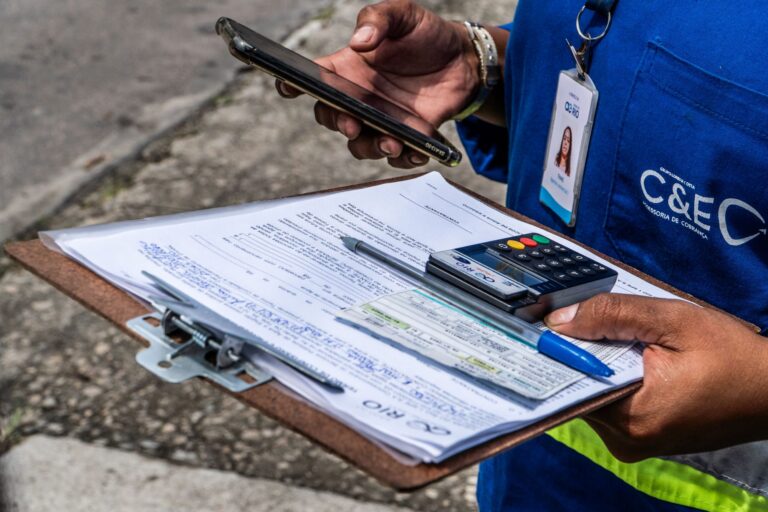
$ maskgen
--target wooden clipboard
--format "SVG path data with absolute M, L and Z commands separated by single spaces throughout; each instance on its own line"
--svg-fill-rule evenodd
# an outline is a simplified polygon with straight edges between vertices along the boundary
M 301 434 L 369 474 L 383 483 L 401 491 L 414 490 L 441 479 L 539 435 L 551 428 L 587 413 L 635 392 L 642 384 L 638 382 L 583 402 L 520 430 L 501 436 L 458 454 L 439 464 L 420 464 L 413 466 L 403 464 L 381 447 L 342 423 L 315 408 L 284 386 L 274 380 L 241 393 L 232 393 L 220 388 L 246 404 L 257 409 L 286 427 Z M 25 268 L 67 295 L 116 325 L 124 332 L 145 345 L 144 340 L 126 327 L 126 321 L 148 312 L 146 308 L 130 296 L 78 263 L 44 246 L 40 240 L 8 243 L 5 247 L 6 253 Z M 702 305 L 701 301 L 639 271 L 602 254 L 597 254 L 625 270 L 681 297 Z M 515 212 L 498 205 L 453 182 L 457 188 L 506 214 L 537 226 L 547 233 L 547 228 Z M 414 178 L 419 174 L 323 191 L 334 192 L 377 185 Z M 569 238 L 573 244 L 595 251 Z

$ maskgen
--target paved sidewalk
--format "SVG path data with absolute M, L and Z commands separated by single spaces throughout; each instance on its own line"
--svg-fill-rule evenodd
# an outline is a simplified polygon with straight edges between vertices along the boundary
M 102 0 L 27 0 L 0 2 L 3 29 L 0 33 L 0 224 L 0 242 L 22 230 L 55 209 L 87 183 L 134 156 L 148 142 L 185 120 L 232 80 L 237 61 L 219 58 L 226 53 L 224 42 L 215 35 L 214 23 L 221 14 L 233 17 L 273 37 L 282 38 L 333 3 L 329 0 L 229 0 L 225 2 L 207 2 L 203 0 L 133 0 L 129 2 L 106 2 Z
M 472 468 L 415 493 L 396 493 L 298 435 L 200 381 L 171 385 L 157 380 L 135 364 L 134 357 L 139 345 L 116 329 L 38 279 L 0 259 L 0 422 L 18 412 L 21 417 L 20 433 L 25 436 L 43 434 L 76 438 L 89 444 L 128 451 L 190 467 L 219 470 L 343 496 L 364 502 L 403 506 L 422 511 L 448 510 L 467 512 L 476 509 L 474 495 L 476 469 Z M 348 155 L 343 137 L 316 126 L 310 99 L 283 100 L 275 94 L 271 80 L 259 73 L 244 73 L 210 107 L 146 149 L 138 160 L 125 165 L 84 199 L 41 223 L 46 229 L 145 217 L 285 196 L 403 174 L 381 162 L 361 162 Z M 344 0 L 295 35 L 292 42 L 308 55 L 327 53 L 345 45 L 362 1 Z M 428 3 L 449 17 L 507 21 L 513 9 L 497 0 L 474 1 L 465 12 L 457 11 L 454 0 L 433 0 Z M 435 164 L 427 167 L 502 202 L 505 187 L 474 175 L 466 163 L 452 170 Z M 81 449 L 73 449 L 70 456 L 49 455 L 78 465 Z M 179 501 L 194 502 L 194 488 L 177 493 Z M 165 465 L 169 472 L 182 471 L 178 465 Z M 451 127 L 445 127 L 447 137 L 457 140 Z M 322 498 L 317 496 L 316 507 L 325 506 Z M 175 508 L 172 500 L 162 505 L 167 509 Z M 14 457 L 23 444 L 9 452 Z M 221 58 L 231 58 L 223 48 Z
M 0 459 L 0 494 L 5 489 L 5 496 L 0 497 L 0 509 L 4 512 L 50 512 L 67 511 L 90 512 L 152 512 L 169 511 L 202 512 L 230 510 L 256 512 L 407 512 L 411 509 L 377 504 L 368 504 L 326 492 L 320 492 L 258 478 L 248 478 L 217 470 L 179 467 L 161 460 L 152 460 L 136 454 L 86 444 L 80 441 L 39 435 L 31 438 Z

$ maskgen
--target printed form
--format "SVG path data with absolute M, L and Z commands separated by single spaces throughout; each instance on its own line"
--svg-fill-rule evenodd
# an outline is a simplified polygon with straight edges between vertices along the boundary
M 533 399 L 542 400 L 584 378 L 584 374 L 541 354 L 523 341 L 494 328 L 469 315 L 426 290 L 412 289 L 382 297 L 338 312 L 338 317 L 380 339 L 392 341 L 404 349 L 413 351 L 431 360 Z M 564 337 L 591 352 L 608 365 L 633 347 L 632 343 L 596 343 Z M 538 322 L 537 327 L 545 329 L 543 322 Z
M 218 210 L 170 220 L 158 219 L 45 233 L 46 241 L 116 284 L 144 299 L 157 292 L 142 272 L 150 272 L 199 301 L 207 309 L 238 324 L 275 351 L 286 353 L 314 370 L 344 383 L 344 393 L 337 393 L 266 357 L 260 360 L 287 386 L 359 431 L 419 461 L 438 462 L 479 443 L 534 422 L 585 399 L 642 378 L 642 360 L 637 349 L 624 352 L 610 364 L 617 374 L 606 380 L 583 378 L 539 402 L 469 377 L 340 322 L 335 317 L 338 311 L 411 289 L 411 285 L 379 264 L 346 250 L 339 237 L 356 237 L 423 269 L 430 252 L 538 230 L 534 226 L 506 216 L 451 186 L 436 171 L 418 178 L 374 187 L 268 204 Z M 617 268 L 619 279 L 614 291 L 664 297 L 672 295 Z M 564 240 L 553 234 L 549 237 L 568 246 Z

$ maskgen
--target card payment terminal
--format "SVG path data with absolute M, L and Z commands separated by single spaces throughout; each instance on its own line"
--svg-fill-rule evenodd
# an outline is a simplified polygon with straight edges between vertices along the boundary
M 579 252 L 555 242 L 538 233 L 532 233 L 431 253 L 426 267 L 428 272 L 478 297 L 491 304 L 528 321 L 539 321 L 552 310 L 585 300 L 599 293 L 610 291 L 615 283 L 618 275 L 614 270 L 592 260 Z

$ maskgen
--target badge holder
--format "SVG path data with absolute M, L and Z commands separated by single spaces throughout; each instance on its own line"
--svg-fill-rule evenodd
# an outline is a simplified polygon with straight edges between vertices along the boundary
M 599 94 L 597 88 L 588 74 L 591 52 L 594 44 L 605 36 L 611 24 L 611 12 L 607 12 L 607 22 L 601 33 L 595 37 L 583 32 L 581 25 L 581 17 L 587 7 L 583 6 L 577 15 L 576 22 L 577 31 L 583 42 L 577 50 L 567 39 L 566 42 L 575 62 L 574 68 L 560 72 L 555 100 L 553 106 L 539 198 L 541 203 L 550 209 L 569 227 L 575 226 L 585 167 Z

